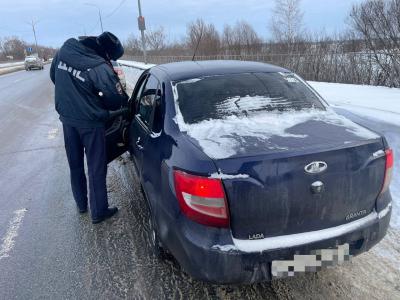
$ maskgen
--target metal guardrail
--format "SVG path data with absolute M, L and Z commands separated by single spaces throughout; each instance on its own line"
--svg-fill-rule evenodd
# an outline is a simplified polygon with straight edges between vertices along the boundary
M 226 54 L 210 55 L 205 56 L 201 55 L 196 56 L 196 60 L 242 60 L 263 62 L 280 66 L 297 73 L 306 80 L 343 83 L 357 84 L 378 85 L 394 87 L 399 84 L 399 80 L 394 70 L 388 72 L 390 62 L 385 63 L 384 68 L 372 52 L 347 52 L 343 53 L 331 52 L 324 53 L 296 53 L 290 54 L 272 53 L 268 53 L 237 55 Z M 174 56 L 156 55 L 149 55 L 147 58 L 149 62 L 159 64 L 183 61 L 192 59 L 192 57 L 187 55 Z M 123 59 L 135 61 L 139 63 L 143 60 L 143 56 L 135 56 L 125 55 Z
M 0 69 L 8 68 L 17 67 L 23 65 L 24 65 L 24 61 L 19 61 L 21 62 L 6 62 L 0 63 Z
M 150 68 L 155 65 L 153 64 L 145 64 L 142 62 L 135 61 L 121 60 L 116 61 L 122 66 L 131 67 L 142 70 L 145 70 Z

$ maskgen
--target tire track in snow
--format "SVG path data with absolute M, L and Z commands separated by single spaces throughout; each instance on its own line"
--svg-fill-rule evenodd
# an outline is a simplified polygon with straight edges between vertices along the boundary
M 13 248 L 15 244 L 15 240 L 18 235 L 18 231 L 22 222 L 24 217 L 27 210 L 25 209 L 19 209 L 14 212 L 14 216 L 10 223 L 6 233 L 3 239 L 2 238 L 2 243 L 0 249 L 0 260 L 9 257 L 9 254 Z

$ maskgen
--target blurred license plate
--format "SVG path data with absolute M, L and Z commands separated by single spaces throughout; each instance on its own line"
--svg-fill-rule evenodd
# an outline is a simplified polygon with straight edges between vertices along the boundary
M 290 277 L 300 273 L 311 272 L 315 272 L 321 270 L 322 268 L 334 266 L 343 264 L 343 263 L 351 260 L 351 256 L 349 254 L 349 244 L 339 245 L 336 249 L 331 249 L 313 250 L 310 255 L 294 255 L 294 260 L 278 260 L 272 261 L 271 272 L 274 277 Z

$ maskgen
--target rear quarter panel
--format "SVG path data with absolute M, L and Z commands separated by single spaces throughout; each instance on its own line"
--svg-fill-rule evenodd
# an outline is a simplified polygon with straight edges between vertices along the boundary
M 155 72 L 149 71 L 153 74 L 164 84 L 163 99 L 162 108 L 164 117 L 163 124 L 163 129 L 161 135 L 155 138 L 149 137 L 146 147 L 145 159 L 143 161 L 144 165 L 142 171 L 141 182 L 147 197 L 160 237 L 164 244 L 168 244 L 169 230 L 175 230 L 175 226 L 179 226 L 179 220 L 182 216 L 178 201 L 175 195 L 173 172 L 174 169 L 181 169 L 196 174 L 207 175 L 216 171 L 215 165 L 211 159 L 189 141 L 187 137 L 180 132 L 178 127 L 174 120 L 175 114 L 175 109 L 173 96 L 170 82 L 163 72 Z

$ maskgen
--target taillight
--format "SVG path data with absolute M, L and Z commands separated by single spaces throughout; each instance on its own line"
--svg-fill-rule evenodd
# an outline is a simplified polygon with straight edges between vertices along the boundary
M 382 187 L 381 194 L 387 191 L 391 181 L 393 168 L 393 160 L 394 162 L 393 155 L 393 151 L 392 149 L 388 149 L 386 150 L 385 151 L 386 156 L 385 173 L 384 182 Z
M 227 204 L 224 189 L 221 180 L 192 175 L 182 171 L 176 170 L 174 172 L 175 188 L 180 207 L 183 213 L 190 219 L 201 224 L 216 227 L 229 227 L 229 220 Z

